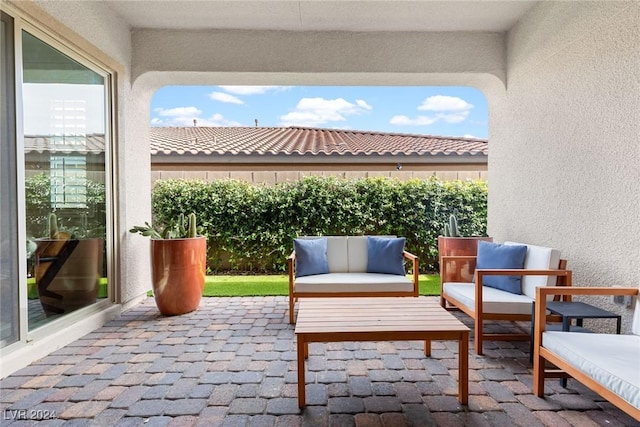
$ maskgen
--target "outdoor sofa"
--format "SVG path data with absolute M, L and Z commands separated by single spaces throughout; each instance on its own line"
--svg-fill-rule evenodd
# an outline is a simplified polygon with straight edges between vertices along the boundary
M 299 298 L 356 297 L 399 297 L 410 296 L 417 297 L 419 293 L 418 264 L 418 257 L 404 250 L 405 238 L 393 236 L 304 236 L 294 239 L 294 250 L 287 260 L 289 280 L 289 315 L 290 323 L 294 323 L 295 319 L 294 313 L 295 303 Z M 410 261 L 412 277 L 408 278 L 405 271 L 405 260 Z
M 561 378 L 569 376 L 580 382 L 640 422 L 640 303 L 636 300 L 640 289 L 616 287 L 605 288 L 599 287 L 575 287 L 571 288 L 537 288 L 536 301 L 533 392 L 539 397 L 544 397 L 544 383 L 547 378 Z M 599 333 L 564 332 L 546 329 L 545 315 L 547 298 L 555 295 L 559 296 L 594 295 L 630 295 L 636 297 L 631 333 L 622 335 Z M 557 369 L 546 369 L 546 362 L 553 364 Z

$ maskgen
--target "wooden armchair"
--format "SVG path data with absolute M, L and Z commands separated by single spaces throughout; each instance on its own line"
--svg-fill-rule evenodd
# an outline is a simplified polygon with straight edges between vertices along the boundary
M 637 299 L 640 293 L 639 288 L 607 287 L 574 287 L 570 288 L 537 288 L 533 377 L 533 393 L 539 397 L 544 397 L 545 380 L 549 378 L 564 378 L 571 377 L 580 382 L 640 422 L 640 370 L 638 364 L 640 360 L 640 300 Z M 544 316 L 546 312 L 546 303 L 551 295 L 574 296 L 607 296 L 614 295 L 636 297 L 630 334 L 585 333 L 575 332 L 548 331 Z M 555 368 L 549 369 L 547 362 L 551 363 Z
M 532 310 L 535 299 L 536 288 L 542 286 L 571 286 L 572 272 L 566 269 L 567 261 L 560 258 L 560 252 L 554 249 L 526 244 L 527 248 L 523 269 L 475 269 L 474 283 L 441 282 L 441 307 L 459 309 L 474 319 L 475 349 L 477 354 L 483 354 L 483 343 L 484 339 L 510 341 L 531 339 L 530 334 L 522 332 L 510 333 L 484 333 L 483 321 L 503 320 L 508 321 L 531 321 Z M 485 285 L 486 276 L 522 276 L 520 295 Z M 441 258 L 441 278 L 446 277 L 448 265 L 453 265 L 476 259 L 478 257 L 445 256 Z M 507 241 L 504 245 L 519 245 Z M 450 263 L 446 261 L 461 261 L 458 263 Z

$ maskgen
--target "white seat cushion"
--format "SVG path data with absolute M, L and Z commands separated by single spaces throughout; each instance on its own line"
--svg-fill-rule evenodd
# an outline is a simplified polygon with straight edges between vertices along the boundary
M 606 388 L 619 396 L 636 407 L 640 407 L 640 335 L 586 334 L 567 332 L 547 332 L 543 333 L 542 343 L 544 347 L 556 354 L 580 371 L 584 373 Z
M 505 242 L 504 245 L 523 245 L 527 246 L 527 254 L 525 258 L 524 269 L 556 269 L 559 267 L 560 255 L 560 251 L 552 248 L 545 247 L 513 242 Z M 522 276 L 522 292 L 523 294 L 535 299 L 536 287 L 541 286 L 555 286 L 557 282 L 557 276 Z
M 531 315 L 532 305 L 534 299 L 526 295 L 515 294 L 494 288 L 483 286 L 483 312 L 487 313 L 508 314 L 520 314 Z M 448 282 L 443 284 L 443 294 L 454 298 L 464 305 L 475 311 L 475 283 L 466 283 Z
M 307 292 L 325 292 L 330 293 L 353 292 L 409 292 L 413 291 L 413 282 L 405 276 L 384 274 L 368 273 L 330 273 L 296 278 L 294 286 L 296 292 L 304 293 Z

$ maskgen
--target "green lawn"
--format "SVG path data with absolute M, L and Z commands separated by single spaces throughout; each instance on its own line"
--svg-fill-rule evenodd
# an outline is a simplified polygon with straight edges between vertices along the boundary
M 220 296 L 257 296 L 288 295 L 288 276 L 284 275 L 217 275 L 206 277 L 203 296 L 207 297 Z M 430 296 L 439 295 L 439 275 L 420 275 L 420 294 Z M 27 279 L 28 291 L 28 297 L 31 299 L 38 298 L 37 289 L 34 278 Z M 107 295 L 107 282 L 106 278 L 101 278 L 99 286 L 99 293 L 98 298 L 105 298 Z M 148 296 L 152 296 L 151 291 Z
M 222 275 L 218 276 L 207 276 L 203 296 L 259 296 L 282 295 L 288 295 L 288 276 L 284 275 Z M 439 275 L 420 275 L 420 295 L 439 295 Z

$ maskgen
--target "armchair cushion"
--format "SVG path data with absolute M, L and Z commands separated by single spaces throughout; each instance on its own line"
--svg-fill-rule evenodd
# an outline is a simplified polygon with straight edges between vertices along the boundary
M 296 255 L 296 262 L 295 273 L 296 277 L 300 277 L 318 274 L 325 274 L 329 273 L 329 267 L 327 257 L 327 239 L 323 237 L 316 239 L 294 239 L 294 248 Z
M 483 241 L 478 241 L 478 247 L 476 269 L 522 269 L 524 266 L 525 258 L 527 254 L 527 245 L 506 245 Z M 482 285 L 502 290 L 515 294 L 522 294 L 522 288 L 521 284 L 522 276 L 485 276 Z
M 558 269 L 560 261 L 560 251 L 552 248 L 533 245 L 527 245 L 527 255 L 525 259 L 524 268 L 535 270 Z M 536 288 L 540 286 L 557 286 L 557 276 L 550 275 L 546 276 L 539 276 L 527 275 L 522 277 L 522 293 L 535 299 Z M 523 243 L 510 242 L 506 241 L 504 245 L 523 245 Z
M 384 238 L 369 236 L 367 240 L 367 273 L 375 273 L 399 275 L 405 276 L 403 254 L 406 238 Z

